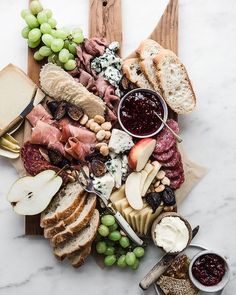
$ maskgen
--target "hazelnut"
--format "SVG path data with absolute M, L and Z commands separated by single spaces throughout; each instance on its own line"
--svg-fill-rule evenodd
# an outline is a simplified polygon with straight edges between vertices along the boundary
M 111 130 L 112 126 L 110 122 L 106 122 L 102 124 L 101 125 L 102 129 L 106 131 L 107 131 Z
M 159 184 L 159 186 L 155 188 L 155 192 L 160 192 L 164 191 L 165 187 L 162 183 L 160 186 Z
M 95 148 L 101 150 L 99 149 L 103 146 L 107 146 L 107 144 L 103 142 L 96 144 Z
M 95 131 L 95 129 L 97 126 L 100 127 L 96 122 L 91 122 L 89 126 L 89 128 L 91 131 Z
M 96 133 L 101 130 L 102 130 L 101 125 L 100 127 L 97 123 L 97 125 L 94 129 L 93 131 Z
M 105 140 L 106 140 L 110 139 L 111 135 L 111 132 L 109 131 L 105 131 L 106 135 L 105 133 Z
M 160 185 L 160 181 L 156 181 L 158 182 L 155 182 L 154 187 L 156 188 Z
M 96 134 L 96 137 L 98 141 L 102 141 L 105 137 L 106 133 L 105 134 L 105 130 L 101 130 L 97 132 L 99 133 Z
M 166 177 L 164 177 L 161 181 L 162 184 L 168 186 L 170 185 L 170 179 Z
M 105 145 L 101 146 L 100 151 L 100 153 L 104 156 L 108 156 L 109 152 L 109 150 L 108 146 L 103 146 Z
M 88 121 L 88 117 L 85 113 L 80 120 L 79 122 L 81 125 L 85 125 Z
M 105 118 L 104 117 L 100 115 L 96 115 L 94 118 L 94 121 L 99 124 L 103 124 L 105 122 Z
M 90 128 L 90 124 L 95 121 L 93 120 L 95 119 L 91 119 L 89 120 L 88 120 L 86 124 L 86 128 Z
M 158 180 L 162 180 L 165 176 L 165 172 L 162 170 L 161 170 L 157 173 L 156 177 Z

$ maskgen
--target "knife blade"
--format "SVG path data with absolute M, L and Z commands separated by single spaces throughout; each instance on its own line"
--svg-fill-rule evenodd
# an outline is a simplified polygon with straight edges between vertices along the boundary
M 157 263 L 147 274 L 141 281 L 139 285 L 143 290 L 147 290 L 152 284 L 156 282 L 161 275 L 165 272 L 174 260 L 178 257 L 183 254 L 183 252 L 179 252 L 181 253 L 174 255 L 166 253 Z M 192 239 L 195 237 L 199 230 L 199 225 L 192 230 Z
M 0 131 L 0 137 L 2 137 L 3 136 L 17 124 L 22 120 L 31 112 L 34 107 L 35 106 L 41 102 L 45 96 L 43 96 L 40 89 L 36 86 L 34 89 L 31 99 L 29 103 L 25 108 L 20 114 L 19 116 L 18 116 L 12 121 L 4 128 L 1 130 Z

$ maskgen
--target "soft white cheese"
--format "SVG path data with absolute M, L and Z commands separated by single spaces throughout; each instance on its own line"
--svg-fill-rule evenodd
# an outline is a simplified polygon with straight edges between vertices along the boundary
M 155 229 L 156 243 L 159 247 L 161 247 L 167 252 L 179 252 L 183 250 L 187 245 L 189 238 L 189 232 L 187 227 L 183 220 L 182 220 L 178 217 L 174 217 L 170 216 L 168 217 L 164 217 L 159 224 L 158 223 Z
M 125 152 L 127 150 L 131 149 L 131 148 L 134 144 L 131 136 L 125 132 L 121 130 L 117 129 L 113 129 L 112 131 L 110 140 L 108 146 L 111 151 L 116 153 L 117 154 Z
M 99 192 L 107 199 L 109 199 L 112 191 L 115 184 L 114 178 L 108 173 L 107 172 L 104 176 L 100 177 L 94 177 L 93 181 L 93 185 L 95 189 Z

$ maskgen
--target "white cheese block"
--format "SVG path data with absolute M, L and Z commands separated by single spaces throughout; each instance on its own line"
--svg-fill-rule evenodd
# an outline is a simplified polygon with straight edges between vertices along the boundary
M 124 198 L 125 198 L 125 187 L 124 185 L 122 186 L 117 190 L 112 193 L 110 199 L 112 203 L 114 203 Z
M 0 71 L 0 129 L 6 126 L 21 113 L 24 109 L 29 103 L 32 97 L 34 90 L 36 86 L 30 78 L 21 70 L 17 67 L 11 64 L 10 64 Z M 43 99 L 45 95 L 42 91 L 38 89 L 37 96 L 39 97 L 39 101 Z
M 119 200 L 114 203 L 114 205 L 117 211 L 118 210 L 119 212 L 123 212 L 123 210 L 129 207 L 130 207 L 128 202 L 126 198 Z
M 108 146 L 111 151 L 116 153 L 117 154 L 125 152 L 127 150 L 131 149 L 131 148 L 134 144 L 131 136 L 125 132 L 121 130 L 117 129 L 113 129 L 112 131 L 110 140 Z
M 129 224 L 131 224 L 130 214 L 134 209 L 130 207 L 126 208 L 123 210 L 122 211 L 124 217 Z
M 152 164 L 151 163 L 147 163 L 144 168 L 143 170 L 147 172 L 149 174 L 153 169 L 154 168 Z
M 139 222 L 140 232 L 140 234 L 144 234 L 145 223 L 149 212 L 150 212 L 150 208 L 148 207 L 144 209 L 140 212 Z
M 112 191 L 115 184 L 113 177 L 108 173 L 107 172 L 104 176 L 100 177 L 95 177 L 93 181 L 94 188 L 99 192 L 107 199 L 109 199 Z

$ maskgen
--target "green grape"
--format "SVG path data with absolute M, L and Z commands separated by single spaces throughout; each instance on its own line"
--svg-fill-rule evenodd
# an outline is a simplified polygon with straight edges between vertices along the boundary
M 46 14 L 48 19 L 50 19 L 52 16 L 52 11 L 49 9 L 45 9 L 43 10 Z
M 44 11 L 40 11 L 42 12 L 39 12 L 37 16 L 37 21 L 38 19 L 39 24 L 47 23 L 48 22 L 48 18 L 45 12 Z
M 107 248 L 106 243 L 101 241 L 96 244 L 96 249 L 97 253 L 102 254 L 106 252 Z
M 130 266 L 134 265 L 135 261 L 136 261 L 136 257 L 134 253 L 132 252 L 128 252 L 126 255 L 126 260 L 125 260 L 128 266 L 129 265 Z
M 75 58 L 73 54 L 69 53 L 69 60 L 74 60 Z M 109 228 L 110 230 L 110 227 Z
M 40 61 L 44 59 L 44 55 L 43 57 L 39 52 L 40 51 L 36 51 L 34 54 L 34 58 L 36 61 Z
M 59 58 L 60 62 L 65 63 L 69 60 L 69 54 L 70 54 L 68 50 L 64 48 L 59 52 Z
M 72 42 L 73 43 L 70 43 L 68 48 L 70 52 L 71 53 L 75 55 L 77 54 L 77 52 L 76 47 L 77 47 L 76 43 Z
M 33 42 L 29 40 L 27 40 L 28 45 L 30 48 L 34 48 L 38 47 L 41 41 L 42 40 L 39 40 L 35 42 Z
M 52 41 L 55 39 L 49 34 L 45 34 L 42 36 L 42 40 L 45 45 L 49 47 L 51 47 Z
M 77 65 L 75 60 L 73 60 L 69 59 L 64 65 L 65 70 L 70 71 L 76 68 L 76 64 Z M 108 230 L 109 232 L 109 229 Z
M 60 29 L 63 30 L 67 35 L 68 37 L 71 33 L 71 29 L 68 28 L 68 27 L 64 27 Z
M 121 239 L 121 235 L 119 231 L 115 230 L 116 231 L 111 232 L 108 237 L 110 240 L 115 241 L 119 241 Z
M 110 232 L 111 232 L 117 229 L 118 228 L 118 224 L 115 222 L 113 225 L 109 226 L 109 228 Z
M 27 24 L 31 29 L 39 27 L 39 24 L 36 17 L 35 16 L 31 14 L 27 14 L 25 17 L 25 20 Z
M 125 248 L 129 247 L 130 243 L 129 238 L 124 236 L 120 238 L 122 239 L 119 240 L 120 245 L 124 248 Z
M 43 57 L 47 57 L 51 55 L 52 54 L 52 50 L 48 47 L 46 46 L 42 46 L 39 50 L 40 55 L 45 56 Z
M 105 226 L 101 224 L 98 228 L 98 233 L 103 237 L 105 237 L 109 235 L 109 231 L 108 227 Z
M 69 40 L 66 39 L 64 42 L 64 48 L 68 49 L 69 51 L 69 44 L 70 44 Z
M 21 34 L 23 38 L 28 39 L 28 35 L 31 29 L 27 26 L 26 27 L 22 29 Z
M 73 41 L 78 44 L 83 42 L 84 40 L 83 34 L 79 33 L 75 33 L 73 36 Z
M 126 265 L 126 255 L 121 255 L 118 259 L 117 261 L 117 265 L 122 268 L 126 267 L 127 263 Z
M 143 257 L 145 253 L 145 251 L 143 247 L 136 247 L 133 251 L 136 257 L 139 258 Z
M 52 51 L 57 52 L 58 52 L 62 49 L 64 45 L 64 41 L 61 39 L 53 39 L 51 45 L 51 47 Z
M 55 19 L 51 18 L 49 18 L 47 22 L 48 22 L 48 23 L 51 27 L 52 29 L 56 27 L 57 23 Z
M 136 257 L 136 259 L 133 265 L 131 265 L 131 268 L 134 270 L 138 269 L 139 265 L 139 261 Z
M 59 39 L 65 40 L 67 37 L 67 33 L 61 29 L 57 29 L 59 30 L 56 30 L 55 34 L 56 36 L 55 37 Z
M 101 223 L 107 226 L 111 226 L 115 223 L 115 219 L 113 215 L 108 214 L 103 216 L 102 215 L 101 222 Z
M 25 18 L 25 16 L 32 13 L 31 12 L 29 9 L 25 9 L 21 11 L 21 16 L 24 20 Z
M 43 8 L 40 2 L 36 0 L 32 1 L 31 1 L 30 5 L 30 9 L 32 13 L 32 14 L 36 15 L 37 14 L 43 10 Z
M 115 252 L 115 248 L 112 246 L 108 246 L 104 254 L 107 255 L 113 255 Z
M 54 53 L 52 54 L 48 57 L 48 62 L 55 63 L 57 63 L 58 59 L 57 54 Z
M 28 35 L 28 39 L 32 42 L 36 42 L 36 41 L 40 40 L 42 34 L 41 33 L 40 29 L 36 28 L 35 28 L 31 30 Z
M 72 30 L 72 34 L 77 34 L 75 33 L 83 34 L 83 32 L 81 28 L 75 28 Z
M 56 30 L 54 29 L 51 30 L 51 34 L 55 39 L 56 37 Z
M 44 23 L 40 25 L 40 29 L 43 34 L 50 34 L 52 30 L 51 26 L 47 23 Z
M 116 261 L 116 256 L 114 255 L 108 255 L 110 256 L 106 256 L 104 260 L 104 264 L 107 266 L 112 266 Z

